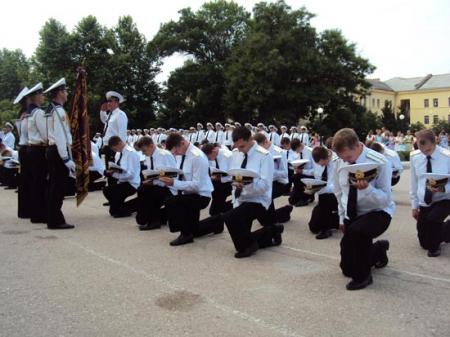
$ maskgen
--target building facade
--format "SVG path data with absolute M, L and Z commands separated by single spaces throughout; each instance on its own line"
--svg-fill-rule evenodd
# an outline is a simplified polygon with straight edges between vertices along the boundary
M 398 115 L 402 113 L 409 117 L 411 123 L 422 122 L 425 126 L 430 127 L 442 120 L 450 122 L 450 74 L 432 75 L 431 74 L 424 77 L 404 78 L 393 78 L 385 82 L 375 79 L 368 80 L 371 85 L 369 93 L 366 97 L 361 98 L 361 104 L 374 113 L 381 114 L 386 102 L 390 102 L 394 113 Z

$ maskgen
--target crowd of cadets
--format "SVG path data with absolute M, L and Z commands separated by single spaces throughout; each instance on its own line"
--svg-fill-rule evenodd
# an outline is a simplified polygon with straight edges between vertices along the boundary
M 106 94 L 107 102 L 101 106 L 100 116 L 105 128 L 92 140 L 91 190 L 103 190 L 110 215 L 116 218 L 127 217 L 135 213 L 138 227 L 141 231 L 158 229 L 167 224 L 170 232 L 179 234 L 169 245 L 178 246 L 194 242 L 195 237 L 222 233 L 225 225 L 236 249 L 235 258 L 249 257 L 259 249 L 282 244 L 283 224 L 289 221 L 293 207 L 305 206 L 317 199 L 309 221 L 309 229 L 319 239 L 327 239 L 337 229 L 343 230 L 340 266 L 344 275 L 350 278 L 347 290 L 364 289 L 372 283 L 372 268 L 383 268 L 388 264 L 388 240 L 374 240 L 386 231 L 390 224 L 395 207 L 392 197 L 392 187 L 399 181 L 403 168 L 398 155 L 381 144 L 373 141 L 362 144 L 353 129 L 341 129 L 321 146 L 309 148 L 309 136 L 305 127 L 289 129 L 282 125 L 279 132 L 273 124 L 267 128 L 260 122 L 255 128 L 251 124 L 207 123 L 205 131 L 201 122 L 185 131 L 172 129 L 127 130 L 127 115 L 119 108 L 124 99 L 119 93 L 111 91 Z M 18 214 L 20 218 L 28 218 L 34 223 L 46 223 L 49 229 L 65 229 L 74 227 L 67 224 L 61 211 L 66 186 L 75 167 L 70 154 L 71 138 L 63 105 L 67 101 L 66 82 L 62 79 L 47 89 L 51 103 L 45 111 L 41 108 L 44 93 L 41 83 L 20 93 L 15 102 L 22 105 L 17 122 L 19 134 Z M 429 129 L 416 133 L 418 149 L 411 153 L 411 190 L 412 216 L 416 219 L 419 242 L 431 258 L 439 256 L 441 243 L 450 241 L 450 223 L 445 221 L 450 212 L 450 152 L 437 145 L 435 135 Z M 15 161 L 11 148 L 2 144 L 2 179 L 7 179 L 6 163 Z M 288 204 L 275 209 L 274 199 L 289 195 Z M 209 216 L 200 221 L 200 212 L 209 206 Z M 258 229 L 252 230 L 255 219 L 260 225 Z

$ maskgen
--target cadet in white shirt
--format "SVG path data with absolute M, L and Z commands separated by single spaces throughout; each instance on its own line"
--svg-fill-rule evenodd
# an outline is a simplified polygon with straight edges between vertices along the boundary
M 30 163 L 31 187 L 30 191 L 31 207 L 30 219 L 32 223 L 47 223 L 47 204 L 46 199 L 47 191 L 47 170 L 46 151 L 48 144 L 48 125 L 46 113 L 39 107 L 44 103 L 43 88 L 42 83 L 38 83 L 28 91 L 27 95 L 30 99 L 30 104 L 28 108 L 27 128 L 28 142 L 27 157 Z
M 18 114 L 18 119 L 16 122 L 19 139 L 19 149 L 18 154 L 20 166 L 18 181 L 18 217 L 24 219 L 30 219 L 31 197 L 30 189 L 31 187 L 31 175 L 30 166 L 27 155 L 28 141 L 28 130 L 27 126 L 28 122 L 28 116 L 27 112 L 30 101 L 28 96 L 26 95 L 29 90 L 26 86 L 16 98 L 13 103 L 16 104 L 21 104 L 21 108 Z
M 232 133 L 235 127 L 230 124 L 226 123 L 225 126 L 224 138 L 223 145 L 224 145 L 230 150 L 232 149 L 233 145 L 232 137 Z
M 166 143 L 167 148 L 174 156 L 178 156 L 179 165 L 178 168 L 184 172 L 176 179 L 161 176 L 160 180 L 167 186 L 173 186 L 179 193 L 169 198 L 166 203 L 166 212 L 168 219 L 171 233 L 180 231 L 180 236 L 169 244 L 175 246 L 182 245 L 193 242 L 194 237 L 197 237 L 211 233 L 221 233 L 224 229 L 219 226 L 203 226 L 199 221 L 201 210 L 207 207 L 211 199 L 211 194 L 213 190 L 213 186 L 208 173 L 209 164 L 207 158 L 203 152 L 192 144 L 187 141 L 180 135 L 176 133 L 171 133 L 168 137 Z
M 47 225 L 48 229 L 70 229 L 75 227 L 66 223 L 62 210 L 63 201 L 69 182 L 69 174 L 74 175 L 76 167 L 71 157 L 71 152 L 72 138 L 70 130 L 69 121 L 63 106 L 67 101 L 67 94 L 65 78 L 61 78 L 43 93 L 49 93 L 51 101 L 48 108 L 48 138 L 49 146 L 46 153 L 48 168 L 48 198 Z
M 293 208 L 291 205 L 286 205 L 275 210 L 274 204 L 273 200 L 287 193 L 289 188 L 288 171 L 288 164 L 287 159 L 282 149 L 272 144 L 262 133 L 257 133 L 253 138 L 257 143 L 257 144 L 270 152 L 274 161 L 274 168 L 272 190 L 272 202 L 268 210 L 267 224 L 271 224 L 288 222 Z
M 298 159 L 305 159 L 310 160 L 301 168 L 294 168 L 294 174 L 292 178 L 293 184 L 293 188 L 290 195 L 289 199 L 289 203 L 298 207 L 306 206 L 307 205 L 314 200 L 314 195 L 308 195 L 304 193 L 305 187 L 301 180 L 303 178 L 309 178 L 313 177 L 313 168 L 312 149 L 306 146 L 297 138 L 291 140 L 291 149 L 298 154 L 298 158 L 289 159 L 290 161 Z
M 253 220 L 258 219 L 261 224 L 267 224 L 265 220 L 268 215 L 268 210 L 272 202 L 272 189 L 274 165 L 273 158 L 269 152 L 260 146 L 256 144 L 251 135 L 251 131 L 245 127 L 237 127 L 233 132 L 233 140 L 235 148 L 232 155 L 230 165 L 230 169 L 249 169 L 259 174 L 260 178 L 254 178 L 251 183 L 245 185 L 241 182 L 237 181 L 233 182 L 234 202 L 235 208 L 224 214 L 223 218 L 230 234 L 237 252 L 235 258 L 242 258 L 251 256 L 257 249 L 281 244 L 282 239 L 281 234 L 284 229 L 282 225 L 268 225 L 263 227 L 255 232 L 251 232 Z
M 212 123 L 208 122 L 207 125 L 207 130 L 205 134 L 204 140 L 205 140 L 209 143 L 213 143 L 215 142 L 216 134 L 214 130 L 214 125 L 213 127 Z
M 383 144 L 375 142 L 371 142 L 371 143 L 367 145 L 371 149 L 384 155 L 384 156 L 389 162 L 392 169 L 392 175 L 391 186 L 395 186 L 399 182 L 401 174 L 403 171 L 403 166 L 400 160 L 400 158 L 397 152 L 393 150 L 386 148 Z
M 338 157 L 333 158 L 333 152 L 324 147 L 315 147 L 312 151 L 314 174 L 314 178 L 326 182 L 326 186 L 323 187 L 317 192 L 318 196 L 318 203 L 313 209 L 309 223 L 310 232 L 316 234 L 316 239 L 326 239 L 332 235 L 332 229 L 339 229 L 338 203 L 334 193 L 334 162 Z
M 280 136 L 277 132 L 277 128 L 273 125 L 269 125 L 269 130 L 270 132 L 269 137 L 269 141 L 276 146 L 281 146 L 281 140 Z
M 108 168 L 108 162 L 112 161 L 114 157 L 114 153 L 108 146 L 109 139 L 113 136 L 118 136 L 125 144 L 127 140 L 127 133 L 128 119 L 126 114 L 118 106 L 125 101 L 122 95 L 114 91 L 108 91 L 106 95 L 107 102 L 106 106 L 102 106 L 100 113 L 100 119 L 104 125 L 103 138 L 102 137 L 103 145 L 102 151 L 105 155 L 105 163 Z M 109 179 L 109 183 L 112 183 L 111 179 Z
M 128 204 L 124 202 L 126 198 L 136 193 L 137 190 L 140 185 L 140 157 L 138 153 L 126 145 L 119 136 L 112 136 L 109 140 L 108 145 L 115 153 L 115 164 L 120 166 L 121 170 L 113 170 L 110 168 L 105 171 L 105 176 L 110 176 L 117 180 L 117 184 L 111 184 L 104 188 L 103 193 L 110 205 L 109 213 L 116 218 L 131 216 L 132 210 Z
M 386 240 L 379 240 L 373 244 L 372 240 L 385 232 L 390 224 L 395 207 L 391 194 L 391 170 L 384 156 L 366 147 L 360 142 L 356 133 L 351 129 L 340 129 L 333 138 L 333 149 L 340 158 L 335 162 L 334 191 L 338 202 L 339 220 L 340 226 L 345 233 L 341 241 L 341 261 L 340 265 L 344 275 L 353 279 L 345 286 L 349 290 L 356 290 L 364 288 L 372 283 L 371 267 L 382 268 L 386 266 L 388 262 L 387 252 L 390 243 Z M 368 175 L 372 172 L 357 172 L 354 176 L 356 182 L 350 181 L 350 175 L 347 170 L 342 168 L 354 164 L 371 164 L 378 164 L 376 175 L 369 181 Z
M 175 188 L 168 188 L 157 179 L 149 179 L 144 181 L 138 190 L 138 203 L 136 221 L 140 230 L 150 230 L 159 228 L 165 223 L 166 216 L 162 208 L 169 197 L 176 194 Z M 169 151 L 158 148 L 150 137 L 142 137 L 136 144 L 137 148 L 145 155 L 145 166 L 147 170 L 159 170 L 163 168 L 176 168 L 177 164 L 174 156 Z
M 438 180 L 424 177 L 423 173 L 431 173 L 447 175 L 450 174 L 450 151 L 437 145 L 435 135 L 431 130 L 423 130 L 416 133 L 417 142 L 419 149 L 411 153 L 410 158 L 410 171 L 411 177 L 410 194 L 412 209 L 412 215 L 417 221 L 417 225 L 418 237 L 421 247 L 428 250 L 428 257 L 436 257 L 440 255 L 440 246 L 443 241 L 450 242 L 450 221 L 444 222 L 450 213 L 450 180 L 444 176 Z
M 287 131 L 287 127 L 283 125 L 283 126 L 280 127 L 281 134 L 280 137 L 280 142 L 283 138 L 287 138 L 291 139 L 290 135 Z
M 99 151 L 95 143 L 91 141 L 91 146 L 92 164 L 89 168 L 89 183 L 88 188 L 89 192 L 101 190 L 105 187 L 106 182 L 107 181 L 103 179 L 105 170 L 105 166 L 99 155 Z
M 298 135 L 297 127 L 293 126 L 291 126 L 290 131 L 290 137 L 291 141 L 297 138 L 298 138 L 299 134 Z
M 306 146 L 309 147 L 310 145 L 310 139 L 309 135 L 305 126 L 301 126 L 300 131 L 300 132 L 297 137 L 300 141 L 302 143 Z
M 201 123 L 197 123 L 197 133 L 196 131 L 194 138 L 193 136 L 193 141 L 190 142 L 197 146 L 202 143 L 205 138 L 205 133 L 203 129 L 203 125 Z
M 214 143 L 222 145 L 226 145 L 224 143 L 225 137 L 225 133 L 223 129 L 224 129 L 221 123 L 218 122 L 215 124 L 216 132 Z
M 2 135 L 1 140 L 2 138 L 2 143 L 6 146 L 14 150 L 15 148 L 15 137 L 12 131 L 14 130 L 14 128 L 12 124 L 8 122 L 6 122 L 5 125 L 5 133 Z

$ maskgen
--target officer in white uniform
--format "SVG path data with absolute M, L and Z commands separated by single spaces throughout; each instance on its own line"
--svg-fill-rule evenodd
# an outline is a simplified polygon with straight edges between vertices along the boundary
M 117 180 L 117 184 L 111 184 L 104 188 L 103 193 L 106 198 L 109 202 L 110 207 L 109 212 L 115 218 L 127 217 L 131 215 L 133 211 L 125 201 L 126 198 L 136 193 L 141 181 L 140 174 L 141 169 L 140 162 L 140 156 L 135 150 L 130 147 L 118 136 L 112 136 L 109 140 L 108 145 L 115 153 L 114 163 L 119 166 L 120 166 L 121 170 L 112 170 L 109 168 L 104 174 Z
M 125 144 L 127 140 L 127 134 L 128 120 L 127 115 L 118 106 L 125 101 L 122 95 L 114 91 L 110 91 L 106 93 L 107 105 L 107 111 L 103 110 L 100 111 L 100 119 L 104 125 L 103 138 L 103 152 L 105 155 L 105 159 L 106 167 L 108 167 L 108 162 L 112 161 L 114 157 L 114 154 L 108 146 L 109 139 L 113 136 L 118 136 Z
M 302 169 L 294 169 L 294 174 L 292 178 L 293 184 L 293 188 L 289 199 L 289 203 L 298 207 L 306 206 L 307 205 L 314 200 L 314 196 L 308 195 L 304 193 L 305 187 L 301 180 L 303 178 L 310 178 L 314 175 L 313 168 L 312 149 L 304 145 L 298 138 L 294 138 L 291 142 L 291 149 L 295 149 L 295 151 L 298 155 L 297 159 L 307 159 L 308 161 L 303 167 Z M 295 161 L 295 158 L 291 159 Z
M 38 83 L 28 91 L 27 95 L 30 99 L 30 104 L 28 110 L 27 126 L 28 142 L 27 157 L 30 163 L 31 179 L 31 190 L 30 194 L 31 200 L 31 210 L 30 219 L 32 223 L 47 223 L 47 202 L 46 198 L 47 192 L 47 167 L 46 152 L 48 144 L 48 115 L 40 108 L 44 101 L 42 82 Z
M 269 137 L 268 137 L 270 142 L 276 146 L 280 146 L 281 144 L 281 140 L 280 136 L 277 131 L 278 131 L 276 127 L 273 125 L 269 125 L 269 130 L 270 132 Z
M 75 227 L 66 223 L 62 210 L 63 201 L 65 194 L 69 174 L 74 175 L 76 167 L 71 157 L 72 136 L 70 130 L 69 121 L 63 106 L 67 100 L 67 92 L 65 79 L 61 78 L 44 92 L 50 94 L 50 102 L 48 110 L 48 139 L 49 145 L 47 149 L 48 179 L 48 198 L 47 225 L 48 229 L 70 229 Z
M 28 116 L 27 112 L 29 104 L 29 97 L 26 95 L 30 88 L 25 87 L 14 100 L 13 104 L 21 104 L 21 108 L 18 114 L 18 118 L 16 122 L 19 139 L 19 149 L 18 154 L 20 165 L 18 180 L 18 217 L 24 219 L 30 219 L 31 197 L 30 189 L 31 179 L 31 174 L 29 162 L 27 158 L 28 138 Z
M 304 145 L 309 147 L 310 145 L 310 139 L 309 135 L 305 126 L 301 126 L 300 128 L 300 132 L 297 137 Z
M 287 131 L 287 127 L 283 125 L 280 128 L 281 133 L 280 138 L 281 138 L 280 140 L 281 142 L 281 139 L 286 138 L 292 139 L 291 138 L 291 137 L 289 133 Z
M 224 145 L 225 135 L 224 129 L 222 124 L 218 122 L 217 121 L 215 125 L 216 133 L 214 143 L 221 144 L 219 145 Z
M 225 145 L 230 151 L 233 147 L 232 134 L 233 131 L 235 127 L 228 123 L 225 123 L 225 128 L 223 145 Z
M 7 122 L 5 124 L 5 132 L 2 136 L 1 138 L 4 145 L 14 150 L 15 148 L 15 137 L 12 131 L 14 130 L 14 126 L 11 123 Z
M 205 138 L 205 133 L 203 129 L 203 125 L 201 123 L 197 123 L 197 132 L 196 132 L 192 143 L 197 146 L 198 145 L 202 143 Z
M 140 230 L 150 230 L 160 228 L 165 221 L 166 217 L 162 209 L 162 207 L 170 196 L 176 194 L 175 188 L 168 188 L 157 179 L 153 180 L 145 180 L 138 190 L 138 203 L 136 221 Z M 167 150 L 159 148 L 155 145 L 150 137 L 142 137 L 135 146 L 145 155 L 144 165 L 147 170 L 159 170 L 163 168 L 176 168 L 176 161 L 174 156 Z
M 374 243 L 371 241 L 386 231 L 390 223 L 395 207 L 391 194 L 391 175 L 392 171 L 383 155 L 369 149 L 359 142 L 357 134 L 351 129 L 340 129 L 333 138 L 333 148 L 339 158 L 336 162 L 334 181 L 334 192 L 338 201 L 339 221 L 344 233 L 341 243 L 341 261 L 340 265 L 344 275 L 353 279 L 345 286 L 349 290 L 356 290 L 364 288 L 372 283 L 371 267 L 384 268 L 388 262 L 387 252 L 390 243 L 386 240 L 380 240 Z M 356 183 L 350 180 L 348 170 L 340 168 L 356 164 L 370 164 L 371 162 L 377 164 L 377 175 L 369 182 L 365 177 L 371 172 L 359 172 Z
M 412 215 L 417 221 L 418 239 L 422 248 L 428 250 L 428 257 L 438 257 L 441 251 L 440 246 L 443 241 L 450 242 L 450 221 L 444 222 L 450 213 L 450 179 L 443 176 L 440 181 L 428 179 L 427 185 L 427 178 L 422 174 L 431 173 L 446 175 L 450 175 L 450 151 L 441 147 L 436 145 L 435 134 L 430 130 L 422 130 L 416 134 L 417 142 L 419 149 L 411 153 L 410 158 L 410 171 L 411 177 L 410 190 L 410 194 L 412 210 Z
M 214 143 L 215 141 L 216 136 L 216 132 L 214 130 L 214 125 L 213 127 L 212 123 L 209 122 L 205 125 L 207 126 L 207 130 L 206 130 L 204 139 L 207 140 L 208 143 Z
M 166 210 L 171 232 L 180 232 L 180 235 L 169 244 L 172 246 L 177 246 L 192 243 L 195 237 L 202 236 L 211 233 L 219 233 L 223 231 L 223 227 L 211 225 L 205 226 L 199 222 L 200 215 L 200 211 L 208 206 L 213 189 L 212 183 L 208 173 L 209 166 L 208 159 L 202 151 L 187 141 L 180 135 L 176 133 L 171 133 L 167 139 L 166 143 L 166 147 L 175 156 L 177 156 L 178 167 L 183 173 L 176 179 L 161 176 L 160 180 L 167 186 L 173 186 L 179 193 L 169 198 L 166 203 Z
M 251 131 L 245 127 L 238 127 L 233 132 L 233 140 L 235 148 L 232 155 L 230 165 L 230 169 L 248 169 L 257 173 L 261 177 L 253 179 L 252 183 L 244 185 L 240 182 L 234 182 L 233 185 L 234 200 L 235 208 L 224 214 L 223 218 L 230 234 L 237 252 L 235 258 L 242 258 L 251 256 L 257 249 L 279 244 L 281 243 L 282 226 L 268 225 L 252 233 L 251 230 L 253 220 L 258 219 L 262 224 L 266 224 L 265 220 L 268 215 L 268 210 L 272 202 L 272 189 L 274 165 L 272 156 L 269 151 L 256 144 L 251 135 Z

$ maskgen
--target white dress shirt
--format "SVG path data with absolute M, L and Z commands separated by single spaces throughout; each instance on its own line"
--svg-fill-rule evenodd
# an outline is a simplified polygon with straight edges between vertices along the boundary
M 312 176 L 314 175 L 313 162 L 314 162 L 312 156 L 312 150 L 310 147 L 304 146 L 303 150 L 299 153 L 299 159 L 307 159 L 310 161 L 306 163 L 303 168 L 303 175 Z
M 120 166 L 124 172 L 119 173 L 115 172 L 111 175 L 117 179 L 119 183 L 124 183 L 128 182 L 136 189 L 138 189 L 140 182 L 140 157 L 138 153 L 129 146 L 125 146 L 122 151 L 115 154 L 115 163 L 117 163 L 122 153 L 122 157 L 120 160 Z
M 71 151 L 72 137 L 69 124 L 68 118 L 64 109 L 62 106 L 56 103 L 53 103 L 54 108 L 51 114 L 48 118 L 48 139 L 49 145 L 56 145 L 58 153 L 63 162 L 68 162 L 71 158 L 71 154 L 68 152 Z
M 198 194 L 207 197 L 211 197 L 214 188 L 209 175 L 209 165 L 207 157 L 202 151 L 192 144 L 189 145 L 186 151 L 182 171 L 183 169 L 183 179 L 174 179 L 174 189 L 181 190 L 185 194 Z M 179 168 L 182 160 L 182 156 L 177 156 L 177 167 Z
M 148 169 L 159 170 L 163 168 L 177 168 L 177 163 L 175 158 L 172 153 L 164 149 L 159 148 L 155 147 L 153 154 L 150 156 L 145 156 L 144 164 Z M 154 185 L 162 187 L 166 187 L 167 186 L 160 181 L 156 179 L 152 181 Z M 177 191 L 174 187 L 169 187 L 172 194 L 175 195 Z M 151 164 L 152 160 L 153 157 L 153 169 Z
M 15 145 L 15 137 L 13 133 L 11 132 L 6 132 L 8 133 L 4 133 L 1 138 L 2 138 L 2 143 L 6 146 L 12 149 L 14 149 Z
M 282 133 L 280 137 L 281 139 L 279 140 L 282 141 L 280 140 L 284 138 L 288 138 L 291 139 L 291 137 L 289 133 L 285 132 L 286 133 Z
M 246 169 L 252 170 L 256 172 L 260 175 L 260 178 L 254 179 L 252 183 L 244 185 L 240 197 L 234 200 L 234 205 L 238 206 L 243 203 L 247 202 L 260 203 L 264 208 L 268 209 L 272 201 L 272 195 L 273 173 L 274 169 L 273 158 L 269 151 L 256 144 L 256 141 L 247 153 L 247 162 Z M 238 151 L 239 150 L 234 148 L 230 164 L 230 169 L 240 168 L 244 159 L 244 154 Z
M 215 136 L 214 143 L 219 143 L 217 144 L 223 145 L 224 143 L 224 139 L 225 135 L 224 131 L 220 130 L 219 130 L 215 132 Z
M 397 152 L 393 150 L 389 149 L 385 147 L 384 150 L 384 154 L 386 158 L 391 164 L 391 165 L 393 172 L 396 171 L 398 171 L 397 175 L 400 175 L 403 171 L 403 166 L 401 162 L 400 158 Z
M 205 135 L 204 140 L 205 138 L 208 142 L 209 143 L 213 143 L 215 142 L 216 134 L 214 130 L 212 130 L 208 129 L 205 133 Z
M 302 132 L 298 134 L 297 138 L 306 146 L 310 146 L 310 141 L 309 134 L 305 132 Z
M 94 150 L 93 146 L 91 151 L 92 159 L 92 164 L 89 168 L 89 171 L 95 171 L 99 173 L 99 174 L 103 176 L 104 175 L 105 167 L 104 163 L 101 159 L 98 154 L 98 152 L 94 151 Z
M 223 145 L 224 145 L 232 147 L 233 146 L 232 135 L 233 130 L 229 130 L 224 132 L 224 138 Z
M 282 184 L 288 184 L 289 181 L 288 176 L 288 162 L 285 154 L 282 149 L 277 146 L 275 146 L 272 144 L 269 149 L 270 153 L 274 156 L 281 156 L 281 158 L 279 159 L 274 160 L 274 164 L 273 181 L 276 181 Z
M 216 158 L 216 160 L 209 161 L 209 166 L 211 167 L 220 169 L 222 171 L 227 172 L 229 169 L 230 161 L 232 156 L 232 152 L 225 147 L 226 148 L 220 148 L 218 154 Z M 225 176 L 220 178 L 222 183 L 230 182 L 233 178 L 231 176 Z
M 125 144 L 127 141 L 127 132 L 128 120 L 127 115 L 123 111 L 117 108 L 108 115 L 106 111 L 100 111 L 100 116 L 101 120 L 105 125 L 103 141 L 103 144 L 107 145 L 109 140 L 112 136 L 116 136 L 120 137 Z
M 325 194 L 330 194 L 334 193 L 334 177 L 335 173 L 334 171 L 335 165 L 334 163 L 336 159 L 335 160 L 331 159 L 326 166 L 322 166 L 315 162 L 313 163 L 314 173 L 314 178 L 322 180 L 322 176 L 326 167 L 327 169 L 327 185 L 321 189 L 317 192 L 318 195 Z
M 420 207 L 418 206 L 425 207 L 431 206 L 426 204 L 424 200 L 426 184 L 426 177 L 422 176 L 423 173 L 426 173 L 427 159 L 425 155 L 419 150 L 411 152 L 410 159 L 410 196 L 412 209 L 416 209 Z M 443 174 L 450 174 L 450 151 L 437 145 L 435 150 L 431 155 L 431 159 L 432 173 Z M 432 204 L 442 200 L 450 199 L 450 178 L 445 187 L 445 192 L 437 192 L 432 194 Z
M 192 143 L 202 143 L 202 142 L 205 138 L 205 132 L 202 130 L 200 130 L 196 132 L 194 137 L 193 138 Z
M 28 133 L 28 121 L 29 115 L 27 114 L 25 114 L 20 120 L 18 123 L 19 141 L 19 145 L 22 146 L 26 146 L 29 144 Z
M 381 165 L 378 168 L 378 176 L 369 182 L 369 186 L 365 189 L 357 191 L 357 216 L 363 215 L 373 211 L 385 211 L 392 217 L 395 208 L 395 204 L 392 199 L 391 192 L 391 181 L 392 171 L 383 155 L 375 151 L 368 148 L 361 144 L 363 148 L 362 152 L 355 163 L 377 163 Z M 346 217 L 348 220 L 347 211 L 347 206 L 349 190 L 348 172 L 345 170 L 340 170 L 340 168 L 349 164 L 340 159 L 335 160 L 334 190 L 338 203 L 340 223 L 343 224 Z
M 274 131 L 270 133 L 268 137 L 269 140 L 273 145 L 280 146 L 281 140 L 280 135 L 276 132 Z

